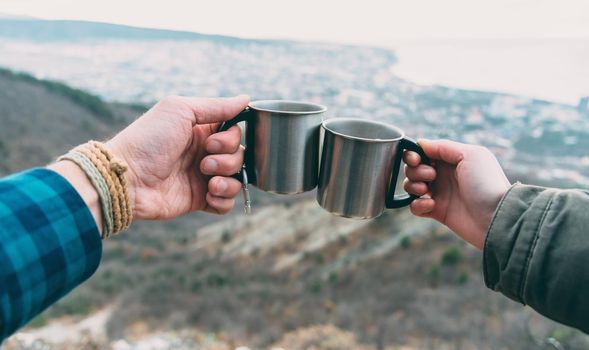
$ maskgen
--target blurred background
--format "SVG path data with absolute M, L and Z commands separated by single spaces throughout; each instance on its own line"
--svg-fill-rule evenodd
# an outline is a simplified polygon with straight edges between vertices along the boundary
M 589 3 L 585 0 L 311 1 L 191 1 L 187 0 L 137 1 L 3 0 L 0 4 L 0 176 L 47 163 L 70 148 L 89 139 L 107 139 L 165 95 L 228 96 L 245 93 L 256 99 L 282 98 L 313 101 L 329 106 L 329 117 L 353 116 L 393 123 L 405 129 L 411 137 L 446 138 L 488 146 L 500 160 L 511 180 L 558 187 L 589 187 Z M 430 220 L 414 218 L 407 210 L 389 211 L 373 221 L 351 221 L 327 214 L 314 201 L 314 193 L 285 197 L 253 190 L 254 215 L 244 216 L 239 206 L 225 218 L 198 213 L 168 222 L 136 222 L 128 232 L 106 241 L 101 267 L 90 280 L 34 320 L 4 344 L 3 349 L 483 349 L 588 349 L 589 337 L 548 320 L 525 307 L 487 289 L 482 280 L 481 253 L 457 240 L 446 228 Z

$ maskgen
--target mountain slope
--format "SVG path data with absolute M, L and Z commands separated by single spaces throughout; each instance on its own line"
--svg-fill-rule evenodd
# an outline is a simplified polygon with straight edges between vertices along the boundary
M 110 348 L 113 343 L 133 341 L 160 331 L 176 332 L 175 337 L 196 330 L 226 341 L 234 349 L 236 344 L 247 344 L 255 348 L 267 348 L 276 341 L 294 349 L 307 347 L 292 342 L 308 337 L 324 338 L 313 325 L 328 325 L 327 330 L 339 338 L 339 329 L 353 332 L 361 346 L 370 349 L 539 349 L 548 336 L 555 337 L 570 349 L 584 349 L 588 343 L 579 333 L 558 325 L 484 287 L 480 270 L 481 253 L 467 246 L 435 222 L 416 218 L 406 210 L 388 211 L 376 220 L 352 221 L 331 215 L 320 209 L 310 194 L 286 197 L 267 194 L 252 188 L 254 215 L 244 216 L 237 207 L 232 215 L 222 217 L 197 213 L 166 222 L 135 222 L 129 231 L 105 241 L 102 263 L 95 276 L 37 318 L 32 326 L 50 322 L 46 330 L 66 329 L 69 338 L 59 337 L 55 349 Z M 138 107 L 106 103 L 94 96 L 59 83 L 39 80 L 25 75 L 0 70 L 0 164 L 3 174 L 46 163 L 72 146 L 90 139 L 107 138 L 142 112 Z M 66 327 L 71 324 L 82 325 L 78 318 L 88 316 L 92 319 L 105 314 L 103 338 L 93 339 L 80 327 Z M 317 349 L 347 349 L 342 346 L 318 341 Z M 46 338 L 38 331 L 37 344 L 52 343 L 55 337 Z M 9 344 L 6 350 L 23 349 L 16 335 L 14 347 Z M 185 348 L 209 348 L 202 336 L 202 344 Z M 173 337 L 164 341 L 177 345 L 177 339 Z M 113 313 L 94 313 L 102 309 Z
M 35 79 L 31 76 L 0 69 L 0 175 L 47 163 L 73 146 L 91 139 L 100 139 L 111 135 L 129 120 L 140 114 L 141 110 L 136 107 L 118 104 L 107 104 L 97 97 L 83 91 L 71 88 L 61 83 Z
M 6 18 L 0 17 L 0 37 L 20 40 L 59 41 L 93 40 L 116 39 L 147 40 L 202 40 L 220 42 L 227 44 L 252 43 L 276 43 L 280 41 L 266 40 L 253 40 L 227 36 L 202 34 L 193 32 L 146 28 L 115 24 L 85 21 L 67 20 L 42 20 L 38 19 Z

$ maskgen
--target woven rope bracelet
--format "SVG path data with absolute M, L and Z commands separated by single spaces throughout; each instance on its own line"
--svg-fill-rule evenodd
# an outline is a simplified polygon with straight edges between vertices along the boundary
M 103 237 L 106 232 L 112 232 L 113 228 L 112 205 L 112 201 L 106 182 L 96 167 L 85 155 L 73 150 L 71 150 L 66 154 L 58 158 L 56 161 L 69 160 L 77 164 L 84 172 L 97 191 L 101 202 L 101 207 L 103 215 Z
M 127 167 L 113 157 L 110 153 L 101 143 L 94 141 L 90 141 L 89 144 L 93 147 L 93 151 L 101 160 L 108 162 L 110 172 L 119 180 L 114 182 L 119 196 L 120 209 L 121 209 L 122 230 L 126 228 L 131 224 L 132 216 L 132 208 L 130 204 L 130 199 L 127 182 L 124 174 L 127 170 Z
M 73 149 L 83 154 L 94 164 L 106 183 L 108 188 L 112 203 L 113 228 L 112 232 L 117 232 L 123 227 L 121 217 L 121 207 L 119 190 L 112 178 L 109 168 L 108 160 L 99 158 L 97 155 L 88 144 L 84 144 Z M 106 232 L 106 237 L 110 237 L 111 232 Z
M 79 165 L 98 192 L 101 202 L 101 206 L 104 218 L 102 237 L 104 239 L 119 233 L 129 227 L 132 221 L 132 208 L 126 180 L 124 174 L 127 169 L 125 165 L 114 157 L 110 153 L 101 143 L 94 141 L 89 142 L 78 146 L 57 160 L 67 159 L 72 161 Z

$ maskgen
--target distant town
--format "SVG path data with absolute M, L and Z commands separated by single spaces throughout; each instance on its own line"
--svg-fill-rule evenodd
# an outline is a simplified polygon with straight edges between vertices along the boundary
M 415 217 L 409 210 L 389 210 L 375 220 L 346 220 L 320 209 L 312 195 L 278 196 L 252 188 L 253 214 L 243 216 L 240 204 L 227 217 L 194 213 L 171 221 L 136 221 L 130 231 L 105 241 L 101 266 L 92 278 L 35 319 L 4 343 L 2 349 L 305 349 L 504 349 L 589 348 L 589 338 L 582 332 L 557 324 L 485 287 L 481 270 L 481 252 L 463 242 L 438 222 Z M 403 128 L 410 137 L 443 138 L 484 145 L 495 153 L 513 181 L 564 187 L 589 187 L 589 97 L 575 104 L 561 104 L 507 94 L 419 85 L 397 77 L 398 59 L 394 51 L 377 48 L 243 39 L 74 21 L 0 20 L 0 176 L 52 161 L 56 155 L 85 140 L 107 138 L 165 95 L 226 96 L 247 93 L 254 99 L 309 100 L 329 107 L 326 118 L 357 117 L 393 123 Z
M 109 38 L 64 41 L 54 40 L 36 41 L 29 38 L 10 38 L 0 41 L 0 65 L 15 70 L 28 72 L 38 77 L 59 80 L 94 93 L 107 100 L 149 104 L 167 95 L 176 94 L 198 96 L 226 96 L 247 93 L 254 99 L 285 99 L 308 100 L 329 106 L 328 117 L 361 117 L 393 123 L 403 128 L 411 137 L 444 138 L 484 145 L 492 149 L 514 180 L 533 181 L 556 186 L 589 186 L 589 97 L 582 98 L 576 106 L 560 104 L 505 94 L 453 89 L 440 86 L 420 86 L 399 78 L 391 71 L 397 60 L 393 51 L 377 48 L 289 42 L 229 41 L 221 39 L 193 40 L 160 39 L 156 40 Z

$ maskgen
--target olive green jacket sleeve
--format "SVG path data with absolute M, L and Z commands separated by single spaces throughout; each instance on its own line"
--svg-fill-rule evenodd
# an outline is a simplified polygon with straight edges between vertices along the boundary
M 506 194 L 501 201 L 490 226 L 485 244 L 483 257 L 485 282 L 488 287 L 503 294 L 516 301 L 530 306 L 540 313 L 552 319 L 589 333 L 589 193 L 581 190 L 563 190 L 516 184 Z

